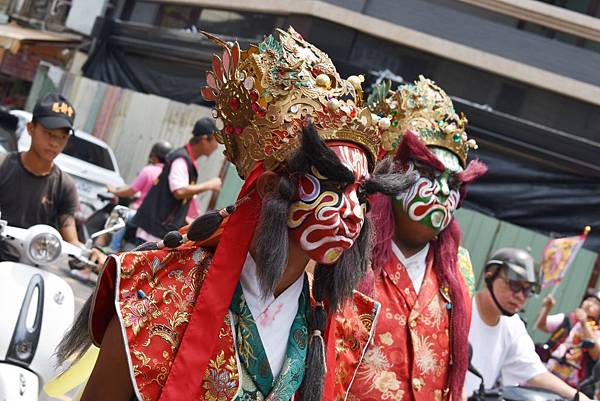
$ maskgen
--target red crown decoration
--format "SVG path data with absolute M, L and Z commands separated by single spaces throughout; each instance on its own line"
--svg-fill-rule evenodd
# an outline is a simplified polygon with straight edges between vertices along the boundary
M 214 55 L 212 65 L 212 71 L 206 72 L 207 87 L 202 88 L 201 92 L 205 100 L 217 103 L 213 112 L 218 128 L 217 140 L 225 145 L 225 156 L 235 165 L 240 176 L 245 179 L 257 161 L 263 161 L 266 169 L 274 170 L 298 147 L 303 125 L 310 118 L 322 139 L 328 141 L 340 140 L 352 142 L 365 150 L 372 166 L 376 160 L 381 138 L 381 132 L 369 109 L 363 106 L 361 83 L 365 78 L 354 76 L 342 80 L 328 55 L 304 40 L 291 26 L 287 31 L 278 29 L 259 44 L 250 46 L 247 50 L 241 50 L 238 43 L 226 43 L 212 35 L 206 34 L 209 38 L 223 47 L 222 57 Z

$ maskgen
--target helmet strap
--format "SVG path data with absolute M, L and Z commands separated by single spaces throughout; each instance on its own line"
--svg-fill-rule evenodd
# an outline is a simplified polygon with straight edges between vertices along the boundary
M 514 315 L 516 313 L 512 313 L 507 310 L 501 306 L 495 295 L 493 288 L 493 283 L 498 276 L 501 269 L 500 267 L 496 269 L 496 270 L 490 277 L 486 277 L 485 280 L 486 285 L 496 306 L 501 312 L 503 316 L 507 316 L 509 317 Z

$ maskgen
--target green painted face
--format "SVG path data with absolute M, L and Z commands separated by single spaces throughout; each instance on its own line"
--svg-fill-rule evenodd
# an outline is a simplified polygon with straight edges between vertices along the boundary
M 455 175 L 463 170 L 457 156 L 447 150 L 439 148 L 430 148 L 433 154 L 442 162 L 446 168 L 442 173 L 417 162 L 409 161 L 403 166 L 403 173 L 409 173 L 414 171 L 417 175 L 417 179 L 409 190 L 396 196 L 395 204 L 401 207 L 410 219 L 421 223 L 437 232 L 441 231 L 449 225 L 460 200 L 459 188 L 455 183 Z

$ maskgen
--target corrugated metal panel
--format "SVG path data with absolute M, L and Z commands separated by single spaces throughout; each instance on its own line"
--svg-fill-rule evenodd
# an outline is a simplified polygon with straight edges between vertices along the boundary
M 97 120 L 100 112 L 101 112 L 107 90 L 109 85 L 98 83 L 96 93 L 89 107 L 88 113 L 86 117 L 86 121 L 82 129 L 86 132 L 93 132 Z
M 475 213 L 465 209 L 459 209 L 456 213 L 456 217 L 461 227 L 463 235 L 462 240 L 463 246 L 469 250 L 473 266 L 477 279 L 476 283 L 479 285 L 480 273 L 491 252 L 493 251 L 494 241 L 500 226 L 500 221 L 479 213 Z

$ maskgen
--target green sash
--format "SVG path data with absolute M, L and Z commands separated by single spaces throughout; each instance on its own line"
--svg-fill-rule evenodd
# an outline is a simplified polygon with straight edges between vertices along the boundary
M 256 400 L 289 401 L 300 386 L 304 377 L 307 349 L 308 335 L 306 314 L 308 306 L 308 282 L 305 277 L 303 290 L 299 298 L 298 310 L 291 327 L 284 364 L 278 377 L 274 380 L 272 372 L 256 325 L 250 310 L 244 298 L 240 283 L 237 287 L 230 308 L 237 316 L 237 348 L 242 370 L 242 392 L 238 394 L 238 400 Z

